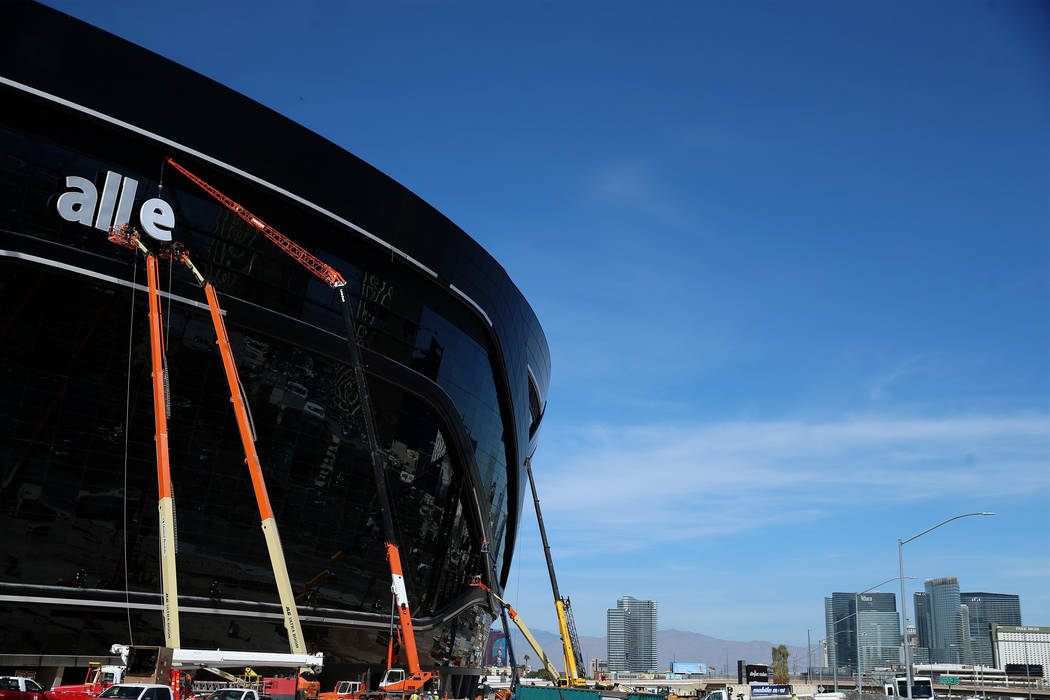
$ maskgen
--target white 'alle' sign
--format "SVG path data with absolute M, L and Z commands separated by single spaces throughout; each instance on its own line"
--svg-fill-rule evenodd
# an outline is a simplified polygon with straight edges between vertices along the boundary
M 56 206 L 59 215 L 66 220 L 106 231 L 129 223 L 133 212 L 138 181 L 111 171 L 107 171 L 100 197 L 94 182 L 82 177 L 67 175 L 65 185 L 69 189 L 58 198 Z M 175 222 L 174 212 L 170 204 L 160 198 L 150 198 L 143 202 L 138 211 L 138 222 L 142 230 L 154 239 L 166 242 L 171 241 Z

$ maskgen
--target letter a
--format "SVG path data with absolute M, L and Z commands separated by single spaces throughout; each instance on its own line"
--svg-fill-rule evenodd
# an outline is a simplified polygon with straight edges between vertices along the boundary
M 77 191 L 66 192 L 57 199 L 57 209 L 60 216 L 65 220 L 91 226 L 97 200 L 97 190 L 92 182 L 84 178 L 76 176 L 66 176 L 66 187 L 77 188 Z

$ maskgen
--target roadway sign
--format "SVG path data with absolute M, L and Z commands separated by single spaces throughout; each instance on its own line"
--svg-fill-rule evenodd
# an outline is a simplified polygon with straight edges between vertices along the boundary
M 960 679 L 958 676 L 940 675 L 940 683 L 950 685 L 955 685 L 959 684 Z

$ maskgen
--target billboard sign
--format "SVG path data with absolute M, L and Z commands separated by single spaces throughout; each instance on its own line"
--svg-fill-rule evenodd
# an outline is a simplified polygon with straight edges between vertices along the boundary
M 790 696 L 792 693 L 790 685 L 767 685 L 752 685 L 750 689 L 750 694 L 752 698 L 759 697 L 769 697 Z
M 746 683 L 768 683 L 769 679 L 768 665 L 760 664 L 749 664 L 745 666 L 746 674 Z
M 707 667 L 705 663 L 687 662 L 673 662 L 671 668 L 671 673 L 684 674 L 707 674 Z

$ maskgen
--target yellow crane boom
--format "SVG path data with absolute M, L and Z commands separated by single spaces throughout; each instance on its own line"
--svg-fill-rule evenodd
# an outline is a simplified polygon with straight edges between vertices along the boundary
M 511 619 L 517 626 L 538 656 L 554 682 L 558 682 L 561 674 L 558 671 L 524 622 L 510 604 L 493 591 L 493 590 L 479 581 L 480 577 L 475 577 L 475 579 L 470 585 L 482 588 L 488 592 L 507 609 L 508 614 Z

